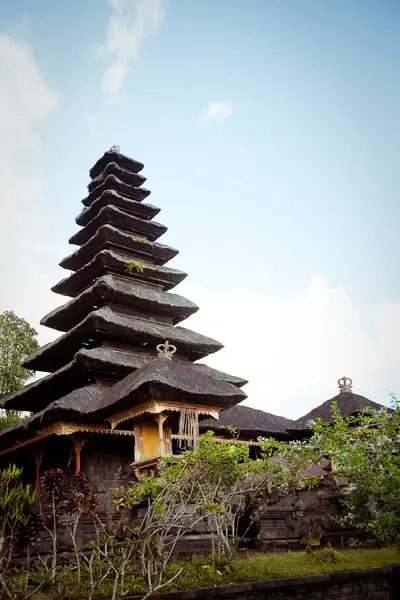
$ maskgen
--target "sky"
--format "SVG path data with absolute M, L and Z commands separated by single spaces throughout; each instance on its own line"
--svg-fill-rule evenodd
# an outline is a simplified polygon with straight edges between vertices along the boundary
M 190 274 L 176 290 L 200 305 L 200 311 L 184 324 L 225 344 L 225 348 L 205 361 L 210 365 L 249 380 L 247 405 L 295 419 L 336 393 L 339 376 L 352 377 L 355 392 L 387 405 L 390 391 L 400 392 L 397 346 L 400 336 L 400 282 L 398 264 L 400 164 L 400 4 L 395 0 L 279 0 L 71 0 L 67 3 L 50 0 L 0 0 L 0 178 L 2 182 L 0 232 L 0 311 L 13 310 L 37 328 L 41 344 L 55 338 L 58 334 L 39 325 L 40 318 L 67 299 L 52 293 L 49 288 L 66 275 L 57 263 L 73 249 L 68 245 L 89 179 L 88 169 L 115 143 L 123 153 L 143 162 L 151 202 L 163 209 L 157 219 L 169 227 L 162 241 L 179 249 L 180 254 L 170 265 Z

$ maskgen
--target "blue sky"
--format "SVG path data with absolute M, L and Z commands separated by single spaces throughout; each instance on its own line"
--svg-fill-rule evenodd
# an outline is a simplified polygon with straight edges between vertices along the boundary
M 289 416 L 299 416 L 336 392 L 336 379 L 344 374 L 353 377 L 355 390 L 386 404 L 390 389 L 400 389 L 400 378 L 395 358 L 400 327 L 400 287 L 397 267 L 400 175 L 399 2 L 385 0 L 377 1 L 168 0 L 73 0 L 68 3 L 15 0 L 0 7 L 0 74 L 7 63 L 0 85 L 0 135 L 7 143 L 7 160 L 2 162 L 7 184 L 9 218 L 3 237 L 2 309 L 12 308 L 36 324 L 44 312 L 64 299 L 48 294 L 48 288 L 64 275 L 56 263 L 70 251 L 66 241 L 76 229 L 74 218 L 80 211 L 91 165 L 112 143 L 144 163 L 152 202 L 163 209 L 158 219 L 170 228 L 164 240 L 181 251 L 173 265 L 190 273 L 181 290 L 203 308 L 187 325 L 224 341 L 226 348 L 209 363 L 250 378 L 248 404 Z M 51 333 L 40 330 L 41 340 L 50 339 Z M 26 231 L 16 237 L 23 221 Z

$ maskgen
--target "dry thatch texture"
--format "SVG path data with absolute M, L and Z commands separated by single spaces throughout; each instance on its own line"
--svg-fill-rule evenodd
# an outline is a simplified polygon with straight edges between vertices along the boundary
M 175 249 L 165 245 L 156 242 L 144 241 L 145 238 L 122 231 L 110 225 L 102 225 L 97 231 L 95 235 L 85 244 L 79 247 L 77 251 L 65 258 L 60 262 L 60 266 L 66 269 L 75 271 L 82 267 L 91 260 L 99 252 L 103 249 L 121 249 L 131 253 L 138 257 L 138 261 L 142 258 L 149 259 L 160 265 L 164 264 L 176 256 L 179 252 Z
M 102 208 L 109 205 L 115 206 L 144 220 L 150 220 L 156 216 L 161 210 L 157 207 L 146 203 L 142 203 L 125 197 L 112 190 L 108 190 L 100 194 L 102 195 L 89 206 L 91 207 L 84 207 L 82 211 L 76 219 L 76 223 L 81 226 L 87 225 L 92 219 L 96 217 Z
M 112 274 L 108 274 L 99 278 L 90 286 L 73 299 L 50 312 L 41 320 L 41 324 L 63 332 L 67 331 L 75 326 L 88 315 L 94 306 L 100 307 L 107 303 L 125 306 L 137 310 L 142 310 L 172 317 L 174 325 L 198 311 L 198 306 L 182 296 L 169 292 L 165 292 L 155 287 L 146 285 L 132 280 L 131 276 L 125 277 Z
M 108 388 L 107 382 L 97 382 L 75 390 L 50 404 L 42 410 L 6 429 L 0 431 L 0 448 L 4 449 L 29 437 L 30 432 L 35 433 L 38 428 L 43 429 L 47 424 L 61 420 L 71 420 L 76 419 L 82 421 L 82 416 L 87 414 L 96 403 L 98 399 Z M 104 428 L 109 428 L 108 424 L 104 423 Z
M 84 227 L 70 238 L 69 243 L 78 245 L 82 245 L 88 242 L 90 238 L 94 236 L 97 230 L 103 225 L 109 224 L 140 236 L 147 237 L 150 241 L 154 241 L 167 231 L 167 227 L 154 221 L 147 221 L 136 217 L 113 206 L 108 205 L 100 210 L 97 216 Z
M 377 410 L 383 408 L 382 405 L 376 403 L 360 395 L 349 392 L 341 392 L 336 396 L 324 402 L 324 403 L 312 410 L 304 416 L 297 420 L 292 422 L 288 428 L 288 431 L 299 432 L 304 432 L 309 431 L 308 421 L 317 419 L 319 418 L 327 422 L 332 422 L 331 406 L 333 401 L 337 401 L 340 412 L 343 417 L 355 415 L 364 409 L 370 407 Z
M 113 190 L 124 196 L 140 202 L 146 198 L 151 194 L 150 190 L 142 187 L 134 187 L 123 182 L 114 175 L 108 175 L 100 185 L 99 185 L 86 197 L 81 201 L 85 206 L 89 206 L 107 190 Z
M 84 343 L 93 340 L 93 346 L 97 345 L 96 340 L 101 341 L 106 337 L 131 341 L 135 345 L 144 346 L 150 350 L 166 340 L 178 346 L 178 352 L 189 357 L 193 361 L 202 358 L 223 348 L 222 344 L 212 339 L 182 327 L 156 323 L 119 313 L 109 307 L 103 307 L 90 313 L 80 324 L 54 341 L 47 344 L 35 352 L 24 361 L 24 366 L 29 369 L 48 372 L 54 372 L 72 360 L 75 353 L 82 348 Z
M 241 434 L 255 437 L 282 434 L 286 434 L 287 427 L 292 423 L 289 419 L 249 407 L 245 406 L 235 406 L 221 412 L 219 420 L 208 418 L 201 419 L 199 426 L 202 431 L 210 429 L 217 432 L 223 431 L 227 434 L 227 428 L 231 426 L 238 430 Z
M 112 383 L 117 381 L 132 372 L 146 365 L 154 359 L 156 353 L 130 353 L 109 347 L 100 347 L 92 349 L 81 349 L 75 355 L 74 360 L 58 370 L 27 385 L 0 401 L 0 408 L 34 412 L 41 410 L 57 399 L 87 384 L 90 379 L 97 378 L 111 378 Z
M 210 367 L 207 365 L 200 363 L 196 363 L 194 366 L 200 371 L 209 376 L 225 382 L 230 383 L 237 386 L 237 387 L 241 387 L 247 384 L 248 382 L 247 380 L 239 377 L 230 375 L 226 373 Z
M 101 184 L 108 175 L 114 175 L 123 182 L 128 185 L 135 187 L 139 187 L 145 183 L 146 177 L 123 168 L 119 167 L 116 162 L 109 162 L 106 166 L 102 172 L 88 184 L 88 189 L 90 193 L 100 184 Z
M 135 160 L 125 155 L 118 152 L 112 151 L 107 151 L 95 164 L 90 170 L 89 172 L 91 179 L 93 179 L 100 175 L 104 170 L 108 164 L 113 162 L 117 164 L 120 168 L 130 171 L 134 173 L 139 173 L 144 167 L 143 163 Z
M 172 268 L 156 266 L 146 259 L 137 257 L 132 254 L 128 254 L 121 251 L 111 250 L 106 249 L 99 252 L 94 259 L 77 271 L 59 282 L 50 289 L 56 293 L 72 297 L 77 296 L 97 278 L 111 272 L 131 277 L 133 286 L 137 281 L 146 282 L 158 286 L 164 290 L 168 290 L 176 286 L 186 278 L 187 274 Z
M 4 408 L 34 412 L 40 411 L 52 402 L 76 389 L 86 385 L 89 380 L 97 377 L 111 379 L 116 381 L 145 366 L 154 360 L 156 351 L 152 350 L 145 352 L 135 353 L 108 346 L 103 346 L 98 348 L 79 350 L 75 355 L 73 361 L 55 372 L 35 381 L 0 401 L 0 408 Z M 232 376 L 201 364 L 192 364 L 193 368 L 201 373 L 205 373 L 215 379 L 239 386 L 246 382 L 238 377 Z
M 231 406 L 240 402 L 246 398 L 246 394 L 236 386 L 213 378 L 198 370 L 193 364 L 181 362 L 160 357 L 154 360 L 146 366 L 129 375 L 115 385 L 98 398 L 96 404 L 88 414 L 103 415 L 125 410 L 139 402 L 144 401 L 142 397 L 173 400 L 182 400 L 186 403 L 194 402 L 206 405 L 223 406 Z M 144 395 L 137 393 L 144 388 Z

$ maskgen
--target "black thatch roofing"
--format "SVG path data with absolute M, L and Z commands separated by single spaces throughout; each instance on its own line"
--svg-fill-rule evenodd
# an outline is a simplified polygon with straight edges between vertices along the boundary
M 76 218 L 76 223 L 81 226 L 87 225 L 91 220 L 97 216 L 101 209 L 108 205 L 112 205 L 126 212 L 131 213 L 135 216 L 142 219 L 149 220 L 155 217 L 160 212 L 160 208 L 157 207 L 150 204 L 139 202 L 129 198 L 127 198 L 112 190 L 107 190 L 88 207 L 84 207 L 81 213 Z
M 140 282 L 133 282 L 131 276 L 124 277 L 119 275 L 107 274 L 99 278 L 90 286 L 70 301 L 48 313 L 41 321 L 42 325 L 64 332 L 74 327 L 87 316 L 94 306 L 100 307 L 107 303 L 111 303 L 165 315 L 171 316 L 174 325 L 198 311 L 198 306 L 182 296 L 169 292 L 165 292 L 155 287 L 145 285 Z
M 72 360 L 75 353 L 86 343 L 93 339 L 92 347 L 97 345 L 96 340 L 100 342 L 106 337 L 117 337 L 122 340 L 130 340 L 137 344 L 144 345 L 150 349 L 167 340 L 178 347 L 178 352 L 188 356 L 192 360 L 197 360 L 217 351 L 223 347 L 221 343 L 185 328 L 148 321 L 118 312 L 109 307 L 103 307 L 92 312 L 77 326 L 54 341 L 40 348 L 24 361 L 24 366 L 29 369 L 48 372 L 53 372 Z
M 32 412 L 41 410 L 47 406 L 53 401 L 76 389 L 83 387 L 92 379 L 100 378 L 104 379 L 108 378 L 114 383 L 133 371 L 146 365 L 154 359 L 155 353 L 131 353 L 110 347 L 104 346 L 99 348 L 87 349 L 82 349 L 77 352 L 71 362 L 56 371 L 36 380 L 4 398 L 0 402 L 0 408 L 4 408 Z
M 109 346 L 79 350 L 75 355 L 74 360 L 55 372 L 45 376 L 29 384 L 0 401 L 0 408 L 33 411 L 40 411 L 53 401 L 87 384 L 89 380 L 97 378 L 103 379 L 108 378 L 114 382 L 147 365 L 155 359 L 155 351 L 139 351 L 135 353 Z M 215 379 L 239 386 L 244 385 L 246 381 L 201 364 L 193 364 L 193 368 L 200 373 L 204 373 Z
M 138 280 L 158 286 L 164 290 L 172 289 L 186 278 L 187 274 L 178 270 L 164 266 L 160 267 L 153 264 L 146 258 L 142 258 L 136 257 L 132 254 L 117 250 L 101 250 L 89 263 L 68 277 L 63 279 L 50 289 L 56 293 L 72 297 L 77 296 L 97 278 L 108 273 L 115 273 L 131 277 L 133 284 Z
M 86 415 L 91 410 L 101 395 L 106 392 L 109 386 L 108 382 L 97 382 L 72 391 L 63 397 L 54 401 L 42 410 L 6 429 L 0 431 L 0 448 L 2 449 L 20 442 L 25 438 L 29 437 L 29 432 L 35 433 L 39 429 L 43 428 L 50 423 L 63 419 L 71 420 L 75 418 L 82 420 L 82 415 Z M 108 428 L 107 424 L 104 424 L 104 428 Z
M 347 392 L 343 391 L 334 397 L 328 400 L 305 415 L 297 420 L 292 422 L 288 428 L 288 431 L 299 432 L 305 432 L 309 430 L 308 421 L 319 418 L 327 422 L 332 422 L 331 406 L 333 401 L 336 401 L 341 414 L 344 418 L 353 415 L 355 415 L 364 409 L 370 407 L 377 410 L 383 408 L 383 406 L 372 401 L 367 398 L 351 392 Z
M 240 402 L 246 398 L 246 394 L 236 386 L 216 379 L 200 371 L 191 363 L 181 362 L 160 357 L 154 360 L 146 366 L 129 375 L 105 392 L 98 400 L 95 407 L 89 413 L 103 416 L 125 410 L 146 399 L 154 398 L 172 401 L 185 399 L 183 400 L 188 403 L 192 402 L 210 404 L 217 406 L 231 406 Z
M 227 428 L 231 426 L 238 430 L 241 434 L 255 436 L 285 434 L 287 429 L 291 423 L 289 419 L 249 407 L 239 405 L 222 411 L 219 416 L 219 420 L 208 418 L 201 419 L 199 426 L 202 431 L 207 430 L 222 431 L 227 432 Z
M 104 154 L 95 164 L 90 170 L 89 172 L 91 179 L 95 178 L 103 172 L 107 165 L 111 162 L 113 162 L 123 169 L 134 172 L 134 173 L 138 173 L 145 167 L 142 163 L 126 156 L 118 152 L 111 150 L 104 153 Z
M 179 252 L 175 249 L 157 242 L 144 241 L 146 238 L 142 237 L 120 230 L 110 225 L 102 225 L 97 231 L 95 235 L 85 244 L 79 247 L 77 251 L 65 258 L 60 262 L 60 266 L 66 269 L 76 271 L 92 260 L 95 255 L 103 249 L 121 249 L 124 251 L 132 252 L 138 259 L 145 258 L 149 259 L 160 265 L 164 264 L 176 256 Z
M 88 184 L 88 189 L 90 193 L 100 184 L 101 184 L 108 175 L 113 175 L 120 179 L 124 183 L 135 187 L 139 187 L 145 183 L 146 177 L 123 168 L 119 167 L 116 162 L 112 162 L 107 164 L 103 171 Z
M 86 226 L 76 233 L 70 238 L 69 243 L 79 245 L 87 243 L 91 237 L 93 237 L 100 226 L 108 224 L 147 238 L 151 241 L 154 241 L 167 231 L 167 227 L 154 221 L 148 221 L 141 219 L 121 210 L 116 207 L 108 205 L 101 209 L 96 217 L 91 220 Z
M 113 190 L 126 197 L 131 198 L 139 202 L 147 197 L 152 193 L 148 189 L 141 187 L 134 187 L 131 185 L 126 184 L 114 175 L 108 175 L 100 185 L 99 185 L 86 197 L 81 201 L 85 206 L 89 206 L 103 193 L 108 190 Z

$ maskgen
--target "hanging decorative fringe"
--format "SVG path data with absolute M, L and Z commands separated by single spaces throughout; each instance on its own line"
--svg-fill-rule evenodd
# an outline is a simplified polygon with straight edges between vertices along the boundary
M 187 446 L 191 447 L 196 448 L 198 442 L 199 436 L 199 430 L 198 411 L 194 409 L 182 408 L 180 412 L 179 422 L 178 439 L 178 445 L 180 449 L 183 446 Z

